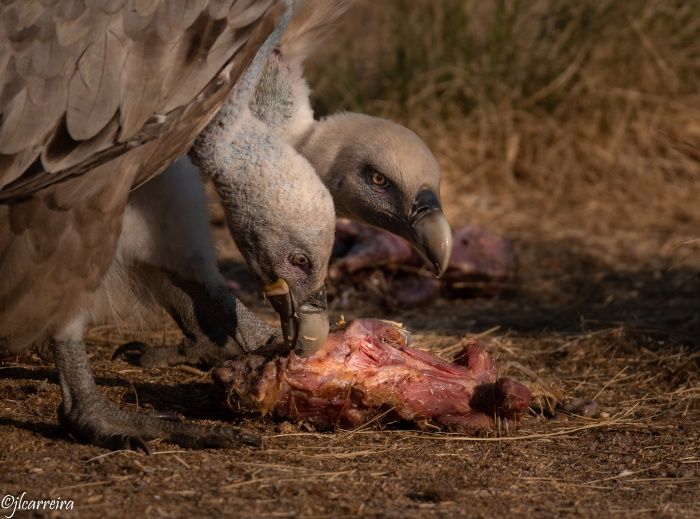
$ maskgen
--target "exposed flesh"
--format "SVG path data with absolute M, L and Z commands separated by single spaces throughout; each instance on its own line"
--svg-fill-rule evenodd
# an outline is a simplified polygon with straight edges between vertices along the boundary
M 410 334 L 396 324 L 374 319 L 355 320 L 344 330 L 331 334 L 319 351 L 311 357 L 303 358 L 292 353 L 269 361 L 257 355 L 227 362 L 215 371 L 214 377 L 228 389 L 229 404 L 239 409 L 254 411 L 296 421 L 304 421 L 322 429 L 358 426 L 380 415 L 384 421 L 410 421 L 421 427 L 435 426 L 470 431 L 494 429 L 499 426 L 514 427 L 529 404 L 531 396 L 527 388 L 514 380 L 498 377 L 495 360 L 478 341 L 464 341 L 462 351 L 451 363 L 428 352 L 410 347 Z

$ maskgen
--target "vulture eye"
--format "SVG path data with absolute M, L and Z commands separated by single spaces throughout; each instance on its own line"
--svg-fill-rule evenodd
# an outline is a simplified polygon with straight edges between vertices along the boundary
M 289 256 L 289 262 L 294 266 L 302 270 L 307 273 L 309 272 L 310 268 L 310 261 L 308 257 L 304 254 L 296 253 Z
M 371 180 L 374 185 L 378 187 L 384 187 L 387 185 L 388 181 L 386 177 L 382 174 L 376 171 L 373 171 L 371 175 Z

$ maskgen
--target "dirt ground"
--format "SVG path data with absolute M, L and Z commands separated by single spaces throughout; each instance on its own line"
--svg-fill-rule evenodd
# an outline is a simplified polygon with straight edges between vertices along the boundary
M 403 322 L 424 348 L 445 353 L 463 337 L 479 337 L 497 357 L 503 372 L 528 384 L 538 398 L 518 430 L 482 437 L 373 425 L 321 434 L 301 426 L 232 415 L 208 375 L 169 368 L 145 372 L 110 356 L 118 345 L 134 339 L 159 344 L 178 341 L 178 329 L 164 317 L 151 329 L 135 324 L 96 327 L 89 334 L 89 350 L 98 382 L 109 398 L 131 411 L 157 410 L 208 423 L 232 422 L 262 434 L 264 447 L 221 451 L 190 451 L 154 441 L 154 455 L 106 450 L 74 442 L 57 425 L 60 391 L 54 366 L 32 355 L 0 360 L 0 505 L 26 492 L 25 499 L 71 499 L 76 517 L 174 517 L 211 515 L 229 517 L 592 517 L 700 517 L 700 98 L 697 87 L 700 80 L 700 3 L 641 0 L 621 2 L 486 2 L 474 0 L 361 0 L 362 6 L 324 49 L 310 80 L 321 114 L 350 108 L 395 119 L 415 129 L 431 145 L 445 173 L 442 194 L 453 227 L 472 221 L 513 238 L 519 262 L 517 286 L 501 297 L 438 301 L 430 307 L 391 313 L 361 294 L 342 306 L 332 301 L 334 317 L 383 317 Z M 544 402 L 562 396 L 595 398 L 602 413 L 591 419 L 542 412 Z M 244 271 L 218 216 L 213 219 L 222 271 L 239 281 Z M 274 315 L 252 295 L 245 301 L 274 322 Z
M 426 348 L 445 352 L 463 336 L 478 336 L 497 355 L 503 371 L 527 383 L 538 397 L 563 395 L 595 398 L 603 412 L 596 418 L 545 416 L 536 408 L 527 416 L 519 430 L 483 437 L 367 425 L 356 430 L 317 433 L 302 426 L 231 416 L 208 377 L 170 368 L 145 372 L 122 361 L 110 362 L 111 351 L 124 340 L 143 339 L 156 343 L 178 340 L 178 331 L 164 319 L 160 331 L 104 326 L 90 331 L 90 350 L 99 384 L 110 398 L 131 410 L 155 410 L 176 413 L 189 420 L 232 421 L 262 434 L 263 449 L 191 451 L 156 442 L 153 456 L 130 452 L 111 452 L 72 441 L 58 428 L 56 414 L 60 396 L 55 369 L 34 356 L 10 359 L 0 366 L 0 493 L 36 499 L 61 497 L 74 500 L 75 516 L 88 517 L 221 515 L 239 517 L 380 517 L 598 516 L 700 517 L 700 436 L 699 317 L 700 279 L 695 244 L 686 238 L 699 228 L 694 220 L 664 226 L 631 225 L 617 232 L 613 221 L 606 236 L 521 217 L 494 224 L 514 239 L 519 258 L 519 283 L 511 294 L 494 299 L 440 300 L 428 308 L 389 313 L 365 298 L 357 298 L 347 308 L 334 307 L 335 317 L 383 316 L 402 321 Z M 242 269 L 222 227 L 215 227 L 223 272 L 240 277 Z M 458 205 L 447 208 L 455 223 L 469 218 Z M 273 319 L 253 296 L 247 302 Z

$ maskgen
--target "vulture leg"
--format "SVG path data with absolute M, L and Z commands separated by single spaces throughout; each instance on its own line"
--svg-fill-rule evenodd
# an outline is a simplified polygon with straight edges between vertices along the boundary
M 213 367 L 228 359 L 234 358 L 242 353 L 248 353 L 275 342 L 279 335 L 279 331 L 262 322 L 239 301 L 234 297 L 226 286 L 207 286 L 201 283 L 176 280 L 163 271 L 149 269 L 148 275 L 143 269 L 136 273 L 136 280 L 148 281 L 152 285 L 155 279 L 160 286 L 151 293 L 173 318 L 185 336 L 181 343 L 162 346 L 153 346 L 138 342 L 131 342 L 123 345 L 114 352 L 113 359 L 123 354 L 131 363 L 145 368 L 164 367 L 185 364 L 207 368 Z
M 213 427 L 176 421 L 143 414 L 127 413 L 108 400 L 99 392 L 90 368 L 83 340 L 82 340 L 82 321 L 77 325 L 73 325 L 53 339 L 53 351 L 59 375 L 63 401 L 59 409 L 59 419 L 63 428 L 81 440 L 113 450 L 125 449 L 151 452 L 145 441 L 156 438 L 162 438 L 187 448 L 222 448 L 238 446 L 242 444 L 259 445 L 259 437 L 230 427 L 217 426 Z
M 227 359 L 272 343 L 280 334 L 279 330 L 264 323 L 232 295 L 217 267 L 215 251 L 211 236 L 203 186 L 198 172 L 184 156 L 162 174 L 145 184 L 130 195 L 124 218 L 124 225 L 118 246 L 117 260 L 107 277 L 105 295 L 110 294 L 110 301 L 114 300 L 113 294 L 127 294 L 121 297 L 129 305 L 133 299 L 150 300 L 162 307 L 173 317 L 185 336 L 181 343 L 164 346 L 151 346 L 141 343 L 128 343 L 118 349 L 113 357 L 124 354 L 130 362 L 148 368 L 185 364 L 212 367 Z

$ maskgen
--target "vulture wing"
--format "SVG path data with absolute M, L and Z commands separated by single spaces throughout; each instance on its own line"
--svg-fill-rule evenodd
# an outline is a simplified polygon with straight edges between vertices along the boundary
M 125 154 L 129 150 L 148 144 L 148 148 L 138 155 L 137 174 L 124 177 L 135 185 L 158 173 L 186 150 L 216 112 L 239 77 L 276 24 L 283 10 L 278 0 L 10 0 L 0 4 L 0 204 L 14 202 L 65 179 L 83 175 L 89 183 L 90 172 Z

